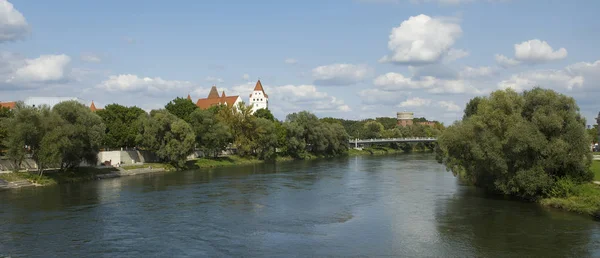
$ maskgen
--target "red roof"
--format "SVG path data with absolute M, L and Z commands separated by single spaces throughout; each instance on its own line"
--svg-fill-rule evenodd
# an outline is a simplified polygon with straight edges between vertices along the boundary
M 260 81 L 261 80 L 258 80 L 254 89 L 254 91 L 261 91 L 266 98 L 268 98 L 268 96 L 264 91 L 263 87 Z M 252 93 L 248 96 L 251 97 L 252 97 Z
M 189 100 L 191 100 L 191 97 L 189 93 L 187 96 L 188 101 Z
M 96 107 L 94 103 L 94 102 L 93 100 L 90 106 L 90 110 L 93 112 L 98 111 L 96 110 L 101 110 L 103 109 L 97 108 Z
M 214 106 L 222 104 L 226 104 L 229 106 L 233 106 L 236 101 L 239 97 L 240 96 L 226 96 L 224 90 L 219 98 L 219 95 L 216 86 L 212 86 L 211 90 L 207 98 L 202 99 L 198 99 L 197 103 L 195 104 L 201 109 L 207 109 L 211 107 L 212 106 Z
M 11 109 L 15 108 L 16 104 L 16 102 L 0 102 L 0 107 L 3 107 Z

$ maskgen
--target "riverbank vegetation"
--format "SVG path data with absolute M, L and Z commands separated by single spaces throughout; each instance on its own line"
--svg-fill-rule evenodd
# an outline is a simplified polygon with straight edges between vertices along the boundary
M 12 182 L 24 180 L 40 185 L 51 185 L 68 183 L 85 182 L 87 181 L 96 180 L 98 175 L 108 174 L 117 171 L 117 168 L 108 167 L 104 168 L 84 167 L 79 167 L 75 168 L 69 169 L 63 171 L 59 170 L 51 170 L 47 171 L 41 175 L 39 173 L 26 171 L 9 173 L 0 173 L 0 179 L 8 182 Z
M 585 127 L 585 119 L 580 115 L 578 107 L 573 98 L 546 89 L 537 88 L 521 93 L 510 90 L 502 90 L 491 93 L 488 97 L 476 97 L 467 104 L 463 119 L 448 127 L 439 137 L 438 159 L 446 165 L 448 169 L 466 181 L 489 192 L 513 196 L 527 200 L 538 201 L 546 205 L 589 214 L 595 213 L 600 207 L 600 194 L 598 187 L 590 183 L 594 176 L 589 150 L 590 139 Z

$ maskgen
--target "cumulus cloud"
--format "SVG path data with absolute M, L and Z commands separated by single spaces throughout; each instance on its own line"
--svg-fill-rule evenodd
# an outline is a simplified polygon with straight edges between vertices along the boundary
M 66 79 L 68 71 L 68 66 L 71 60 L 69 56 L 63 54 L 61 55 L 43 55 L 34 59 L 26 59 L 24 66 L 20 67 L 15 71 L 13 76 L 6 81 L 8 82 L 47 82 L 60 81 Z
M 457 112 L 461 111 L 461 107 L 457 105 L 452 101 L 439 101 L 437 105 L 443 108 L 447 111 L 452 112 Z
M 523 63 L 532 64 L 545 63 L 566 58 L 568 54 L 566 48 L 561 48 L 555 51 L 546 41 L 542 41 L 538 39 L 535 39 L 527 41 L 514 45 L 514 52 L 515 58 L 509 58 L 503 55 L 497 54 L 495 56 L 496 62 L 501 66 L 505 68 L 516 66 Z
M 502 89 L 511 88 L 517 91 L 520 91 L 532 88 L 538 86 L 547 88 L 551 88 L 559 90 L 564 89 L 571 90 L 576 87 L 582 87 L 584 82 L 584 77 L 579 75 L 573 75 L 564 70 L 540 70 L 536 71 L 530 71 L 514 75 L 512 75 L 509 79 L 501 81 L 497 86 Z
M 142 77 L 132 74 L 122 74 L 120 75 L 112 75 L 106 80 L 97 85 L 97 88 L 111 92 L 137 92 L 152 95 L 159 95 L 167 93 L 173 93 L 182 95 L 192 88 L 193 84 L 187 81 L 165 80 L 159 77 L 152 78 L 148 77 Z
M 416 107 L 429 106 L 431 103 L 431 99 L 427 99 L 416 97 L 405 100 L 396 107 Z
M 298 60 L 297 60 L 293 58 L 288 58 L 283 61 L 287 64 L 293 65 L 298 63 Z
M 462 28 L 451 20 L 434 18 L 422 14 L 420 15 L 411 17 L 407 20 L 403 21 L 399 27 L 393 28 L 389 37 L 388 46 L 391 53 L 380 59 L 380 62 L 388 62 L 405 65 L 413 65 L 434 63 L 439 61 L 448 53 L 455 42 L 462 34 Z M 465 55 L 453 53 L 454 56 Z
M 372 105 L 388 105 L 398 103 L 400 99 L 406 95 L 410 95 L 410 93 L 396 92 L 391 92 L 378 89 L 364 89 L 366 90 L 361 90 L 358 94 L 363 104 Z
M 466 66 L 459 72 L 459 76 L 462 78 L 473 78 L 488 77 L 494 75 L 496 71 L 495 70 L 494 68 L 487 66 L 478 67 L 474 67 Z
M 0 2 L 0 42 L 12 41 L 22 39 L 28 34 L 29 30 L 29 26 L 24 16 L 17 10 L 14 7 L 10 2 L 4 0 Z
M 204 79 L 208 82 L 217 83 L 223 83 L 224 81 L 223 79 L 215 77 L 209 76 L 208 76 Z
M 441 79 L 430 76 L 426 76 L 416 79 L 410 78 L 398 73 L 387 73 L 376 78 L 373 83 L 377 87 L 383 90 L 390 91 L 400 91 L 413 89 L 417 90 L 425 90 L 430 93 L 434 93 L 438 94 L 447 93 L 457 94 L 461 93 L 478 94 L 482 92 L 474 87 L 467 81 L 460 79 Z
M 312 70 L 312 75 L 315 80 L 314 83 L 318 85 L 347 85 L 354 84 L 363 80 L 372 75 L 372 69 L 365 65 L 361 65 L 347 64 L 337 63 L 339 64 L 334 64 L 322 66 L 317 67 Z
M 462 49 L 450 49 L 446 55 L 444 59 L 444 61 L 450 62 L 453 61 L 469 56 L 471 54 L 467 51 Z
M 80 59 L 85 62 L 92 63 L 98 63 L 102 61 L 102 59 L 97 55 L 90 53 L 85 53 L 81 55 Z

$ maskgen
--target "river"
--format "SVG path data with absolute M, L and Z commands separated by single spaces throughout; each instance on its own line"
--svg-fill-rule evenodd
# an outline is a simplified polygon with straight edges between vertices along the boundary
M 354 157 L 324 160 L 153 174 L 95 181 L 86 183 L 22 189 L 0 192 L 0 256 L 25 257 L 171 257 L 178 256 L 211 257 L 234 256 L 260 257 L 369 256 L 435 257 L 600 257 L 600 224 L 585 216 L 544 208 L 537 205 L 487 196 L 472 187 L 463 185 L 428 154 L 371 157 Z

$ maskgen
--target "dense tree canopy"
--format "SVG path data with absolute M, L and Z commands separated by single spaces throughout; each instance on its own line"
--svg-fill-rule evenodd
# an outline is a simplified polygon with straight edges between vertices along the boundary
M 196 147 L 208 156 L 218 156 L 227 146 L 231 142 L 232 136 L 230 130 L 226 124 L 220 121 L 212 110 L 204 110 L 198 109 L 190 115 L 190 123 L 196 135 Z
M 186 98 L 181 98 L 179 97 L 169 102 L 165 107 L 167 111 L 181 119 L 182 119 L 187 122 L 190 122 L 189 118 L 190 114 L 199 108 L 190 100 Z
M 590 169 L 589 139 L 585 129 L 585 121 L 579 113 L 579 109 L 573 99 L 550 90 L 536 88 L 519 94 L 511 90 L 493 92 L 490 96 L 471 101 L 465 111 L 465 119 L 447 128 L 439 137 L 440 157 L 450 170 L 472 183 L 490 191 L 531 199 L 544 194 L 558 179 L 567 177 L 573 180 L 582 181 L 590 180 L 592 176 Z
M 140 108 L 134 106 L 132 107 L 127 107 L 117 104 L 109 104 L 104 109 L 96 111 L 96 114 L 100 116 L 106 126 L 106 134 L 103 143 L 104 146 L 110 148 L 132 147 L 136 144 L 135 140 L 138 132 L 138 118 L 146 112 Z
M 188 156 L 193 152 L 196 138 L 191 126 L 182 119 L 164 110 L 153 110 L 150 115 L 145 115 L 140 118 L 140 132 L 137 138 L 138 143 L 143 147 L 154 152 L 160 158 L 176 167 L 181 168 L 185 167 L 185 162 Z
M 257 118 L 263 118 L 271 121 L 275 121 L 275 119 L 273 115 L 270 111 L 271 110 L 261 108 L 261 109 L 256 110 L 254 114 Z

